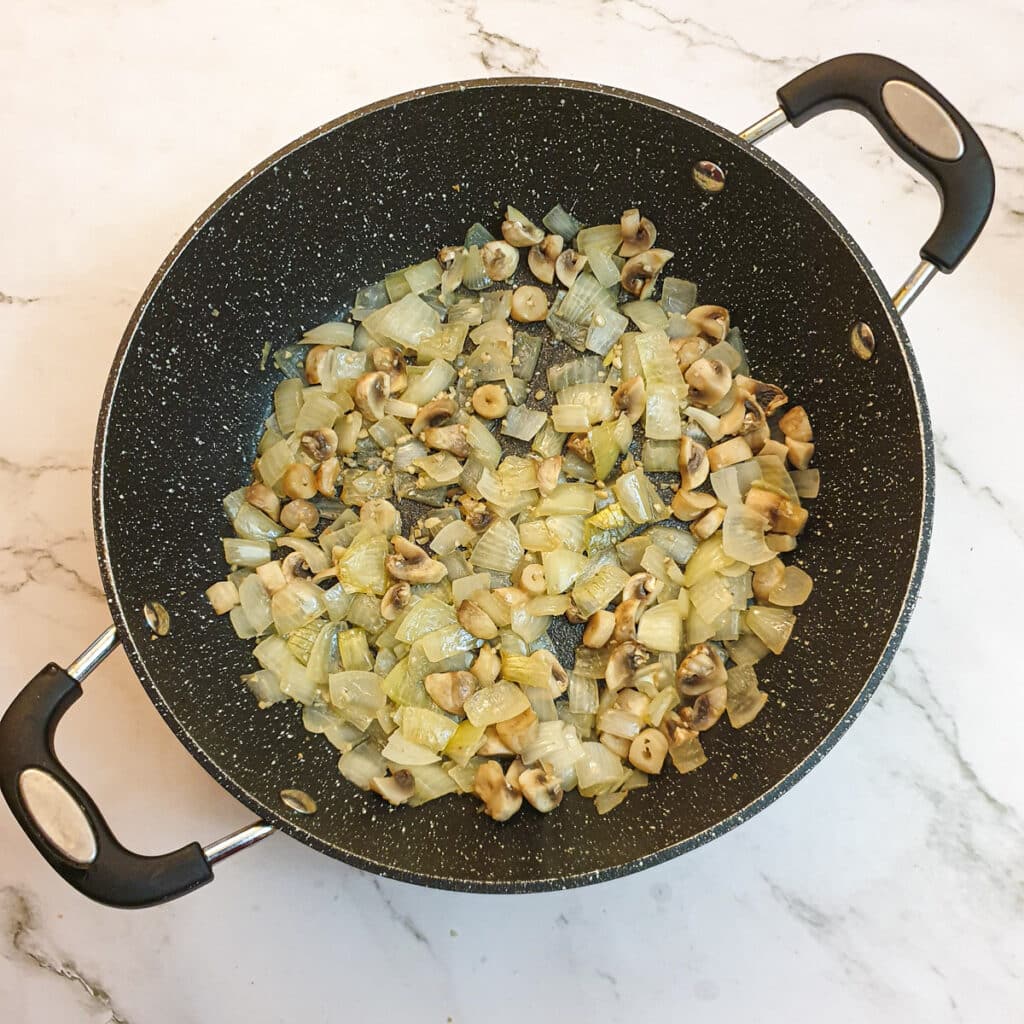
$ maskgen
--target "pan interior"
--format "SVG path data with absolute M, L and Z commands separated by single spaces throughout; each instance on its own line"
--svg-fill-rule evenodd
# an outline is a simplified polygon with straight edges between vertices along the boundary
M 354 114 L 286 150 L 228 193 L 168 259 L 129 326 L 101 419 L 97 455 L 97 536 L 112 607 L 136 671 L 177 734 L 223 784 L 260 813 L 322 851 L 386 874 L 441 886 L 513 890 L 580 884 L 639 867 L 689 847 L 740 821 L 824 749 L 877 683 L 915 577 L 930 495 L 920 390 L 878 280 L 834 220 L 787 175 L 707 123 L 662 104 L 589 86 L 521 81 L 443 87 Z M 823 484 L 799 558 L 816 582 L 785 655 L 758 668 L 771 701 L 755 724 L 737 733 L 725 724 L 705 735 L 709 764 L 687 777 L 671 771 L 604 818 L 573 796 L 553 815 L 522 814 L 503 827 L 478 814 L 475 801 L 448 798 L 415 810 L 390 808 L 339 778 L 334 747 L 302 730 L 297 704 L 259 711 L 238 677 L 253 668 L 250 648 L 208 609 L 202 590 L 223 575 L 221 496 L 244 483 L 278 375 L 259 370 L 263 343 L 281 344 L 343 311 L 358 287 L 460 238 L 477 218 L 495 229 L 509 201 L 537 219 L 559 201 L 585 223 L 601 223 L 636 205 L 658 226 L 659 242 L 676 252 L 669 272 L 698 281 L 701 301 L 725 304 L 742 329 L 755 376 L 780 383 L 813 417 Z M 727 171 L 726 189 L 714 196 L 695 187 L 690 170 L 697 160 L 712 160 Z M 849 329 L 860 320 L 873 328 L 877 355 L 867 363 L 850 352 Z M 320 809 L 312 817 L 293 814 L 278 802 L 282 787 L 313 794 Z M 152 640 L 141 609 L 156 598 L 172 616 L 169 635 Z

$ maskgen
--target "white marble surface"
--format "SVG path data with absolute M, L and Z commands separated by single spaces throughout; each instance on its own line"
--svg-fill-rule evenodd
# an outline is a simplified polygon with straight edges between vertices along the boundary
M 13 1023 L 403 1020 L 407 1021 L 700 1019 L 705 1022 L 986 1021 L 1019 1019 L 1024 1005 L 1024 777 L 1019 756 L 1024 697 L 1015 649 L 1024 561 L 1024 502 L 1014 384 L 1022 375 L 1020 256 L 1024 232 L 1024 139 L 1019 130 L 1021 8 L 1009 0 L 891 4 L 880 0 L 696 5 L 677 0 L 421 0 L 375 4 L 94 0 L 90 3 L 7 1 L 0 42 L 0 209 L 0 485 L 0 706 L 47 659 L 68 660 L 108 623 L 91 540 L 88 464 L 101 389 L 124 323 L 154 268 L 198 212 L 243 170 L 306 129 L 365 102 L 430 82 L 494 74 L 548 74 L 604 81 L 673 100 L 737 130 L 771 109 L 774 87 L 817 60 L 858 48 L 891 54 L 933 79 L 979 127 L 998 167 L 998 201 L 988 231 L 960 273 L 935 283 L 909 317 L 937 428 L 939 466 L 934 546 L 919 607 L 889 680 L 839 747 L 797 788 L 750 823 L 687 857 L 618 882 L 571 893 L 512 898 L 455 895 L 377 880 L 278 836 L 224 866 L 203 892 L 160 909 L 124 914 L 92 905 L 59 882 L 0 808 L 0 1017 Z M 105 665 L 61 730 L 59 748 L 128 843 L 152 853 L 194 838 L 209 841 L 250 817 L 196 765 L 163 725 L 120 654 Z M 853 114 L 835 114 L 802 130 L 784 130 L 767 145 L 836 211 L 894 286 L 910 268 L 936 214 L 936 199 Z

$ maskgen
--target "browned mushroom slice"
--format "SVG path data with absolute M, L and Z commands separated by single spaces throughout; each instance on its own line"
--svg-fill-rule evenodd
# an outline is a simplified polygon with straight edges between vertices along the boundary
M 573 284 L 588 261 L 587 257 L 571 249 L 561 251 L 555 262 L 555 273 L 560 283 L 567 288 Z
M 528 803 L 541 813 L 548 813 L 560 804 L 564 795 L 560 779 L 552 772 L 543 768 L 531 768 L 520 773 L 516 781 L 519 788 Z
M 641 217 L 639 209 L 628 209 L 622 214 L 621 221 L 622 244 L 619 251 L 621 256 L 627 259 L 651 249 L 657 237 L 657 232 L 654 224 L 647 218 Z
M 794 406 L 779 418 L 778 427 L 787 438 L 800 442 L 806 443 L 813 440 L 813 434 L 809 418 L 803 406 Z
M 646 409 L 646 394 L 644 382 L 642 376 L 634 376 L 622 382 L 613 394 L 613 405 L 616 410 L 625 414 L 631 425 L 637 423 Z
M 530 250 L 528 256 L 528 264 L 529 268 L 536 278 L 546 284 L 553 284 L 554 280 L 557 260 L 563 249 L 564 241 L 560 235 L 547 235 L 539 244 L 535 244 Z
M 681 489 L 676 492 L 671 504 L 672 513 L 678 519 L 684 522 L 691 522 L 697 519 L 717 504 L 717 497 L 711 493 L 695 491 L 688 491 Z
M 709 305 L 696 306 L 686 314 L 686 318 L 692 323 L 704 334 L 717 340 L 723 340 L 728 333 L 730 325 L 730 319 L 728 310 L 721 306 Z
M 713 406 L 724 398 L 729 392 L 732 382 L 732 375 L 728 366 L 719 360 L 702 357 L 691 364 L 683 375 L 689 389 L 688 398 L 693 403 L 706 408 Z
M 425 583 L 437 583 L 448 574 L 444 564 L 431 559 L 423 549 L 400 535 L 392 538 L 395 554 L 387 556 L 385 563 L 387 571 L 393 578 L 418 584 Z
M 681 661 L 677 671 L 676 684 L 680 693 L 686 696 L 697 696 L 715 687 L 723 685 L 726 681 L 727 673 L 722 661 L 714 649 L 704 642 L 694 647 Z
M 478 767 L 475 778 L 473 790 L 482 802 L 485 813 L 497 822 L 506 821 L 518 811 L 522 803 L 522 795 L 511 787 L 506 780 L 504 772 L 498 762 L 491 760 L 485 762 Z
M 620 281 L 625 291 L 639 299 L 645 299 L 649 297 L 661 271 L 674 254 L 668 250 L 652 248 L 627 260 L 621 270 Z
M 708 478 L 710 467 L 708 452 L 703 446 L 689 437 L 685 436 L 680 440 L 679 461 L 680 482 L 679 487 L 681 491 L 690 491 L 704 483 Z
M 519 256 L 518 250 L 506 241 L 492 241 L 486 243 L 481 250 L 481 256 L 487 276 L 493 281 L 505 281 L 513 275 L 518 266 Z
M 424 689 L 439 707 L 452 714 L 462 714 L 464 702 L 477 690 L 478 680 L 471 671 L 451 671 L 449 672 L 428 674 L 424 680 Z
M 384 415 L 384 407 L 387 400 L 390 396 L 390 379 L 388 374 L 380 371 L 374 371 L 363 375 L 357 380 L 353 393 L 353 399 L 357 408 L 363 416 L 375 421 L 382 419 Z
M 750 488 L 745 499 L 745 504 L 760 514 L 765 521 L 767 530 L 771 532 L 787 534 L 794 536 L 802 531 L 807 521 L 808 511 L 797 504 L 784 494 L 759 482 L 755 482 Z

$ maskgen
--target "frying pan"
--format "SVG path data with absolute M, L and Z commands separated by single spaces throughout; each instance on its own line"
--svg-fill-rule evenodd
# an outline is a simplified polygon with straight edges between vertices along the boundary
M 933 449 L 923 387 L 900 316 L 936 271 L 952 272 L 979 234 L 993 202 L 993 170 L 984 146 L 962 116 L 927 82 L 895 61 L 864 54 L 840 57 L 809 70 L 778 90 L 778 109 L 739 136 L 658 100 L 595 85 L 544 79 L 464 81 L 399 96 L 347 115 L 292 143 L 245 176 L 202 215 L 160 267 L 130 320 L 110 374 L 99 419 L 94 458 L 94 522 L 99 560 L 114 625 L 65 670 L 51 663 L 19 694 L 0 722 L 0 784 L 11 810 L 42 855 L 76 890 L 114 906 L 145 906 L 180 896 L 212 879 L 212 864 L 278 829 L 324 853 L 387 877 L 465 891 L 523 892 L 583 885 L 641 869 L 705 843 L 762 810 L 812 767 L 846 730 L 878 685 L 904 631 L 919 588 L 932 519 Z M 333 747 L 302 729 L 296 704 L 258 712 L 238 677 L 253 668 L 249 647 L 209 612 L 202 591 L 221 575 L 222 496 L 245 481 L 276 378 L 258 369 L 263 341 L 283 342 L 346 311 L 342 303 L 360 287 L 450 241 L 509 202 L 536 214 L 562 201 L 586 224 L 638 205 L 675 251 L 674 272 L 699 282 L 703 299 L 727 306 L 742 329 L 756 376 L 780 383 L 810 409 L 821 428 L 817 456 L 824 483 L 800 557 L 817 584 L 784 657 L 761 664 L 771 703 L 752 727 L 706 733 L 709 762 L 698 773 L 664 775 L 605 818 L 574 796 L 552 815 L 523 814 L 502 826 L 479 814 L 474 800 L 439 800 L 417 809 L 391 808 L 340 778 Z M 139 856 L 118 844 L 96 805 L 53 754 L 54 733 L 61 716 L 81 694 L 81 682 L 119 641 L 168 726 L 215 778 L 260 817 L 258 823 L 205 847 L 196 842 L 163 856 Z M 895 151 L 937 185 L 944 209 L 917 268 L 892 300 L 851 236 L 805 187 L 752 145 L 770 131 L 842 107 L 868 116 Z M 696 187 L 691 171 L 697 161 L 712 161 L 726 173 L 725 189 L 713 194 Z M 307 815 L 281 801 L 283 788 L 311 793 L 320 809 Z M 866 324 L 875 339 L 872 359 L 850 348 L 852 326 Z

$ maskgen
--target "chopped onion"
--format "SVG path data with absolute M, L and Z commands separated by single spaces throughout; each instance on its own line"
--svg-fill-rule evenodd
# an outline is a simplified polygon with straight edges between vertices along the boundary
M 326 612 L 326 606 L 321 589 L 309 580 L 295 579 L 274 594 L 271 602 L 274 624 L 279 634 L 287 634 L 305 625 Z
M 682 619 L 679 607 L 673 600 L 645 610 L 637 626 L 637 639 L 640 644 L 652 651 L 679 653 L 683 645 L 683 634 Z
M 667 526 L 653 526 L 644 534 L 650 541 L 656 545 L 679 565 L 685 565 L 696 550 L 698 542 L 689 531 Z
M 763 470 L 758 459 L 750 459 L 715 471 L 710 474 L 711 485 L 720 503 L 725 506 L 742 503 L 751 484 L 761 478 Z
M 619 757 L 606 747 L 597 742 L 582 742 L 583 755 L 575 764 L 580 795 L 590 797 L 608 791 L 618 784 L 623 774 L 623 767 Z
M 597 225 L 579 230 L 576 240 L 576 249 L 588 257 L 593 265 L 593 257 L 600 254 L 609 256 L 617 250 L 622 240 L 621 224 L 613 224 Z M 607 287 L 619 280 L 619 275 L 617 269 L 614 280 L 605 285 Z
M 402 395 L 403 400 L 420 406 L 426 404 L 451 385 L 455 379 L 456 373 L 453 367 L 442 359 L 435 359 L 430 362 L 425 371 L 415 376 L 410 375 L 409 383 Z
M 726 683 L 727 689 L 726 708 L 731 725 L 735 728 L 740 728 L 750 723 L 757 715 L 767 702 L 767 694 L 759 690 L 757 677 L 753 666 L 732 667 L 728 670 Z
M 471 724 L 478 726 L 487 726 L 513 718 L 530 708 L 529 701 L 521 689 L 513 683 L 501 681 L 479 689 L 465 701 L 464 711 Z
M 292 433 L 302 402 L 304 387 L 303 381 L 296 378 L 288 378 L 280 383 L 276 388 L 274 394 L 274 409 L 279 429 L 285 434 Z
M 542 222 L 550 233 L 561 236 L 567 244 L 571 242 L 581 227 L 580 223 L 559 204 L 554 207 L 542 218 Z
M 641 331 L 662 331 L 668 326 L 668 315 L 659 303 L 649 299 L 629 302 L 622 305 L 621 310 L 637 327 Z
M 548 420 L 545 412 L 521 405 L 510 408 L 504 418 L 501 429 L 501 434 L 525 441 L 529 441 L 533 439 Z
M 621 272 L 620 267 L 613 256 L 609 253 L 592 250 L 586 254 L 588 258 L 588 266 L 600 284 L 606 288 L 613 288 L 619 281 Z
M 388 773 L 388 767 L 379 749 L 372 743 L 366 742 L 343 754 L 338 763 L 339 771 L 344 778 L 360 789 L 368 790 L 372 779 L 384 776 Z
M 261 709 L 289 699 L 280 689 L 280 681 L 277 674 L 265 668 L 258 671 L 241 677 L 241 681 L 247 686 L 256 698 Z
M 403 708 L 400 728 L 402 737 L 412 743 L 421 746 L 434 753 L 438 753 L 446 747 L 457 729 L 457 723 L 450 718 L 429 709 L 413 707 Z M 385 747 L 384 757 L 389 757 Z
M 685 397 L 687 389 L 674 352 L 669 344 L 668 335 L 662 330 L 639 333 L 635 339 L 644 378 L 649 390 L 656 385 L 662 385 L 668 387 L 680 397 Z
M 677 393 L 670 388 L 663 385 L 655 385 L 648 390 L 645 417 L 645 436 L 653 440 L 679 440 L 682 435 L 682 430 L 679 399 Z
M 257 575 L 252 573 L 238 586 L 238 595 L 241 608 L 247 620 L 255 635 L 263 634 L 268 630 L 274 620 L 271 608 L 271 598 Z
M 271 555 L 271 550 L 269 542 L 261 540 L 250 540 L 242 538 L 224 538 L 222 542 L 224 551 L 225 560 L 229 565 L 237 567 L 256 567 L 270 561 Z
M 790 565 L 785 567 L 783 581 L 769 592 L 769 600 L 776 605 L 786 607 L 802 605 L 809 598 L 813 585 L 813 580 L 804 570 L 796 566 Z
M 796 505 L 800 506 L 800 499 L 794 483 L 782 459 L 777 456 L 769 455 L 757 455 L 754 460 L 760 468 L 761 479 L 770 486 L 776 488 L 784 494 Z
M 302 337 L 302 344 L 317 345 L 340 346 L 347 347 L 351 345 L 354 335 L 354 325 L 350 323 L 331 321 L 322 324 L 305 332 Z
M 759 513 L 744 504 L 736 503 L 727 508 L 722 528 L 722 540 L 723 552 L 731 559 L 751 565 L 758 565 L 775 557 L 775 553 L 768 548 L 764 540 L 764 519 Z
M 613 599 L 619 595 L 629 579 L 629 575 L 616 565 L 604 565 L 588 578 L 576 584 L 572 592 L 573 600 L 580 614 L 588 618 L 593 612 L 607 607 Z
M 753 605 L 746 611 L 746 625 L 768 648 L 774 654 L 781 654 L 789 639 L 796 621 L 795 614 L 784 609 L 765 606 Z
M 511 573 L 521 559 L 524 552 L 515 526 L 505 519 L 496 519 L 480 538 L 473 551 L 471 561 L 475 569 L 486 569 Z
M 697 287 L 694 283 L 675 277 L 664 277 L 662 281 L 661 304 L 666 313 L 686 314 L 696 305 Z
M 586 349 L 602 356 L 606 355 L 622 335 L 628 325 L 627 318 L 612 308 L 602 308 L 595 311 L 591 316 L 586 337 Z M 618 273 L 617 268 L 615 274 L 617 280 Z
M 702 766 L 707 760 L 698 736 L 694 736 L 679 745 L 669 749 L 669 755 L 675 767 L 680 773 L 685 774 Z

